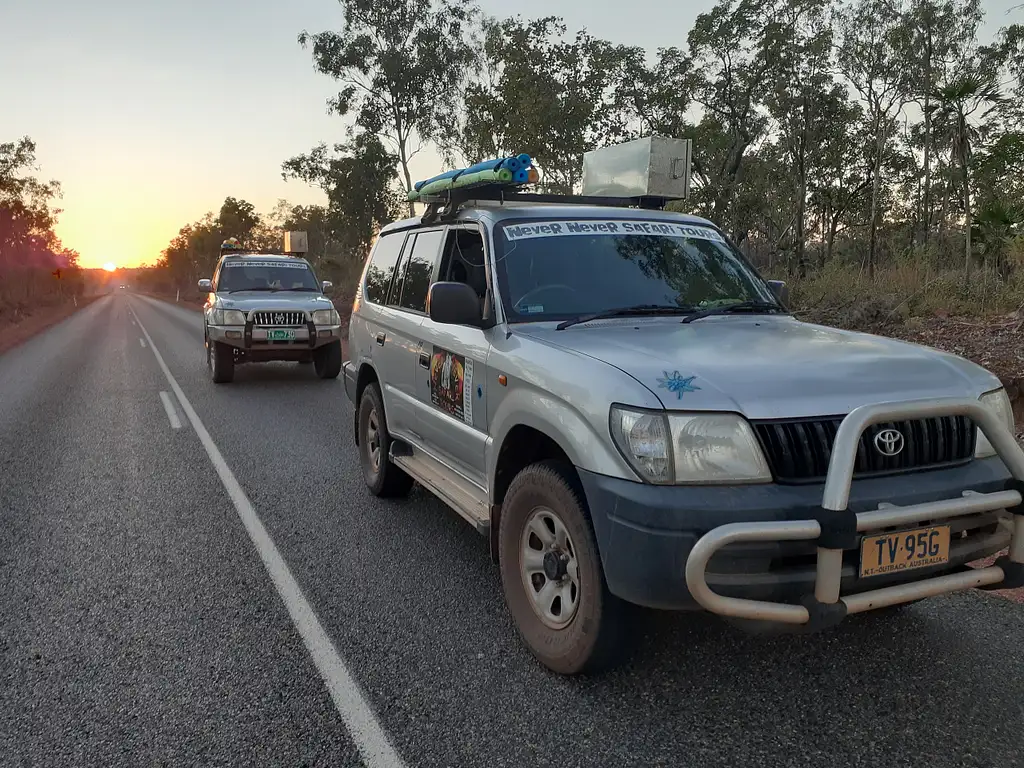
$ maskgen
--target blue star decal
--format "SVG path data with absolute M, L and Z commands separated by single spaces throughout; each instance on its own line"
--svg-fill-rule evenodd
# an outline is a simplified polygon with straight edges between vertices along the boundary
M 692 392 L 702 389 L 692 383 L 696 376 L 683 377 L 678 370 L 671 373 L 664 371 L 664 378 L 658 378 L 657 380 L 660 387 L 677 394 L 677 399 L 682 399 L 684 392 Z

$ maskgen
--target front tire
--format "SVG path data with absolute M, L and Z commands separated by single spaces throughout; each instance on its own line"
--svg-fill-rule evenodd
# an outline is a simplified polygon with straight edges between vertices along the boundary
M 556 673 L 567 675 L 598 671 L 618 663 L 626 650 L 624 613 L 627 606 L 609 591 L 603 574 L 595 537 L 584 499 L 570 470 L 554 462 L 546 461 L 526 467 L 513 480 L 503 502 L 499 532 L 499 562 L 506 603 L 523 641 L 539 661 Z
M 342 353 L 340 340 L 336 340 L 322 347 L 315 349 L 313 353 L 314 368 L 317 376 L 322 379 L 336 379 L 340 373 L 342 366 Z
M 208 362 L 210 369 L 212 381 L 216 383 L 229 383 L 233 380 L 234 372 L 234 348 L 226 344 L 214 341 L 208 341 Z
M 366 386 L 360 398 L 358 417 L 359 455 L 365 483 L 372 494 L 378 497 L 399 497 L 408 494 L 413 484 L 413 479 L 389 460 L 391 439 L 387 429 L 386 419 L 381 394 L 377 384 L 373 383 Z

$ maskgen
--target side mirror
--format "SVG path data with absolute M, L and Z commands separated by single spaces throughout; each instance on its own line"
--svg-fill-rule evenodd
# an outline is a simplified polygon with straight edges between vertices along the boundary
M 198 287 L 200 291 L 207 292 L 212 292 L 212 281 L 209 279 L 202 279 L 198 281 Z
M 333 282 L 324 280 L 326 281 L 322 281 L 322 291 L 325 293 L 333 288 Z
M 480 327 L 482 323 L 480 300 L 476 293 L 469 285 L 459 282 L 437 282 L 429 287 L 426 304 L 427 313 L 431 320 L 437 323 Z
M 789 290 L 785 281 L 777 280 L 768 280 L 768 284 L 773 293 L 776 297 L 784 306 L 788 307 L 789 301 Z

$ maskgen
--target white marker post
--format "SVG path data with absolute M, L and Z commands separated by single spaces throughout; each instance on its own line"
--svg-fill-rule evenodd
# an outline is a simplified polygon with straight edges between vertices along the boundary
M 176 303 L 178 303 L 180 298 L 180 289 L 178 289 L 176 293 Z

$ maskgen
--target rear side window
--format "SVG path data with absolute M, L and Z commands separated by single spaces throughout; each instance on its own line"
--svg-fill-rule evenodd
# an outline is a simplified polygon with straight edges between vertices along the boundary
M 440 251 L 444 230 L 432 230 L 418 233 L 410 258 L 406 264 L 402 291 L 399 306 L 417 312 L 425 312 L 426 298 Z
M 401 253 L 405 237 L 404 231 L 380 236 L 374 248 L 366 274 L 364 295 L 367 301 L 378 304 L 386 304 L 388 293 Z

